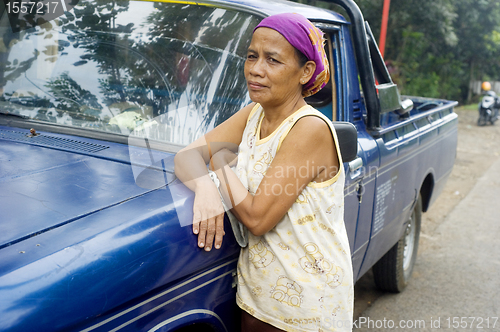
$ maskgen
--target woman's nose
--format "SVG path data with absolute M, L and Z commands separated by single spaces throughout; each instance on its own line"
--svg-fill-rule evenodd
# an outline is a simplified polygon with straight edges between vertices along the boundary
M 260 57 L 255 61 L 253 61 L 250 65 L 249 71 L 252 76 L 264 77 L 265 75 L 265 70 L 264 66 L 265 64 L 262 58 Z

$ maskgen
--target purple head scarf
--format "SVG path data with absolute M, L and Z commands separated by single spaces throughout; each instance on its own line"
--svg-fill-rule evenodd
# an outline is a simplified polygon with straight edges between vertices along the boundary
M 296 13 L 284 13 L 270 16 L 262 20 L 253 31 L 261 27 L 264 27 L 272 29 L 278 32 L 293 46 L 305 55 L 307 59 L 316 63 L 316 69 L 311 79 L 303 87 L 302 96 L 307 97 L 314 94 L 323 88 L 328 82 L 330 77 L 328 60 L 324 48 L 325 40 L 322 31 L 315 27 L 308 19 L 301 15 Z

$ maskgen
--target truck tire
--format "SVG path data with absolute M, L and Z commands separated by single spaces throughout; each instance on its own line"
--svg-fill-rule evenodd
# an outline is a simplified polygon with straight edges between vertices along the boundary
M 419 237 L 421 225 L 422 205 L 422 199 L 420 195 L 406 224 L 406 228 L 404 234 L 396 244 L 374 265 L 372 269 L 374 276 L 375 283 L 379 289 L 386 291 L 397 293 L 401 292 L 407 285 L 409 280 L 416 260 L 418 248 Z

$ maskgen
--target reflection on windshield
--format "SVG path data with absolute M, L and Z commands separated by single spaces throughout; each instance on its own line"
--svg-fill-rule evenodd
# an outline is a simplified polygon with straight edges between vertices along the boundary
M 218 124 L 249 102 L 243 72 L 244 61 L 252 30 L 260 19 L 245 13 L 204 6 L 136 1 L 114 1 L 113 4 L 82 0 L 74 9 L 59 18 L 38 27 L 15 33 L 11 29 L 5 12 L 0 23 L 0 112 L 18 114 L 42 121 L 128 135 L 133 134 L 185 146 Z

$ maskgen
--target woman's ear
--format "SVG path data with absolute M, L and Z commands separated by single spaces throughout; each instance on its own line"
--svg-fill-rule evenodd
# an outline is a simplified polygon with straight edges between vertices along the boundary
M 316 69 L 316 63 L 313 61 L 309 61 L 304 65 L 302 74 L 301 79 L 300 81 L 303 82 L 307 83 L 312 77 Z

